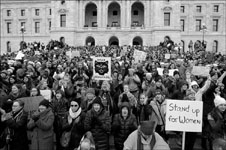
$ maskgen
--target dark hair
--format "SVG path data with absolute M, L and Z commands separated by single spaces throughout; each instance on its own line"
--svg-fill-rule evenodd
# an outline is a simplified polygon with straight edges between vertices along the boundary
M 21 107 L 24 107 L 25 103 L 21 100 L 16 100 L 12 103 L 18 102 Z

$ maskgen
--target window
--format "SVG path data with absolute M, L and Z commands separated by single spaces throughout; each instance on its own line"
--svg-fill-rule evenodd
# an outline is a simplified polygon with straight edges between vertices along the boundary
M 97 11 L 93 11 L 93 16 L 97 16 Z
M 196 6 L 196 12 L 197 12 L 201 13 L 202 9 L 201 11 L 202 7 L 200 6 Z
M 21 22 L 21 29 L 23 27 L 25 30 L 25 22 Z
M 61 14 L 60 17 L 60 27 L 66 27 L 66 14 Z
M 51 30 L 51 21 L 49 21 L 49 30 Z
M 181 45 L 182 51 L 179 52 L 185 52 L 185 43 L 182 39 L 181 41 Z
M 214 40 L 212 50 L 213 48 L 213 52 L 217 53 L 218 51 L 218 41 Z
M 7 44 L 7 52 L 10 53 L 11 51 L 11 46 L 10 41 L 7 41 L 6 46 Z
M 7 10 L 6 14 L 7 12 L 7 16 L 11 16 L 11 10 Z
M 185 24 L 185 20 L 183 19 L 180 20 L 181 27 L 181 31 L 184 31 Z
M 35 9 L 35 15 L 38 16 L 39 16 L 40 12 L 40 10 L 39 9 Z
M 133 15 L 138 15 L 138 11 L 136 10 L 134 10 Z
M 218 30 L 218 19 L 213 19 L 213 31 L 217 32 Z
M 201 29 L 201 19 L 196 19 L 196 31 L 200 31 Z
M 40 22 L 35 22 L 35 33 L 40 33 Z
M 113 11 L 113 16 L 117 16 L 118 14 L 118 12 L 117 11 Z
M 170 26 L 170 13 L 166 12 L 168 13 L 164 13 L 164 26 Z
M 52 13 L 52 10 L 50 8 L 49 10 L 49 15 L 53 14 Z
M 25 10 L 23 8 L 21 11 L 21 16 L 25 16 Z
M 12 33 L 12 23 L 11 22 L 7 22 L 7 31 L 8 35 L 10 33 Z
M 185 12 L 185 6 L 181 6 L 180 8 L 180 12 L 183 13 Z
M 219 12 L 219 5 L 214 5 L 214 7 L 213 11 L 215 12 Z

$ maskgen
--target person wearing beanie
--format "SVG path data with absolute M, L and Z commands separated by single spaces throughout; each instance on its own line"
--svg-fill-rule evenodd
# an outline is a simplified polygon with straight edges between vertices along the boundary
M 32 115 L 30 120 L 27 125 L 28 130 L 30 130 L 32 135 L 31 141 L 31 145 L 30 150 L 38 150 L 49 149 L 53 149 L 54 143 L 54 134 L 53 127 L 54 119 L 54 115 L 51 108 L 48 106 L 50 106 L 50 102 L 48 100 L 44 99 L 39 103 L 39 107 L 37 112 L 36 112 Z
M 95 93 L 95 89 L 93 88 L 89 88 L 86 90 L 86 94 L 84 102 L 83 100 L 81 106 L 84 111 L 86 112 L 92 108 L 92 104 L 95 98 L 96 98 Z
M 156 128 L 156 132 L 162 136 L 165 140 L 168 140 L 168 138 L 166 134 L 165 127 L 165 122 L 166 108 L 166 104 L 165 97 L 164 93 L 160 90 L 156 90 L 155 96 L 153 100 L 150 103 L 151 107 L 152 105 L 152 110 L 153 112 L 151 113 L 150 120 L 155 121 L 157 124 Z
M 129 103 L 127 102 L 123 102 L 120 108 L 120 113 L 115 115 L 113 120 L 112 127 L 112 132 L 114 136 L 114 141 L 116 149 L 117 150 L 123 150 L 123 144 L 124 142 L 127 138 L 129 134 L 133 132 L 133 131 L 137 129 L 137 122 L 136 118 L 131 112 L 131 108 Z
M 68 99 L 66 99 L 63 91 L 61 90 L 57 90 L 55 93 L 55 95 L 52 100 L 51 103 L 51 107 L 53 111 L 55 117 L 54 124 L 54 131 L 56 134 L 57 150 L 60 150 L 62 148 L 60 144 L 60 139 L 63 132 L 62 129 L 63 121 L 62 121 L 65 116 L 66 115 L 69 108 L 69 106 Z
M 207 118 L 211 128 L 210 131 L 210 135 L 212 140 L 218 139 L 219 138 L 224 139 L 226 134 L 226 129 L 225 131 L 226 123 L 226 100 L 220 96 L 219 95 L 215 95 L 214 104 L 215 104 L 215 108 L 209 113 Z
M 124 143 L 124 149 L 122 150 L 170 150 L 169 146 L 159 134 L 155 132 L 156 122 L 154 121 L 142 121 L 140 125 L 137 130 L 136 130 L 130 134 Z
M 96 97 L 93 102 L 92 104 L 92 108 L 86 113 L 86 117 L 85 119 L 84 126 L 86 131 L 91 131 L 91 132 L 93 135 L 97 150 L 109 150 L 109 137 L 111 129 L 111 118 L 108 111 L 105 110 L 100 97 Z
M 78 148 L 81 140 L 83 136 L 85 133 L 84 124 L 85 116 L 86 116 L 84 111 L 82 111 L 81 104 L 81 98 L 76 98 L 75 96 L 70 102 L 70 107 L 68 112 L 66 116 L 64 117 L 62 125 L 63 125 L 62 128 L 63 132 L 71 131 L 71 135 L 70 140 L 67 147 L 66 146 L 66 150 L 73 150 Z

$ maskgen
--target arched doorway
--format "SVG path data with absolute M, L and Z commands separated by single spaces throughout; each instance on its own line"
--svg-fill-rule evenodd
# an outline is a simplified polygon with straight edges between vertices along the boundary
M 91 46 L 95 46 L 95 39 L 92 37 L 90 36 L 86 38 L 86 45 Z
M 109 46 L 116 45 L 114 46 L 119 46 L 119 41 L 117 37 L 114 36 L 110 38 L 109 41 Z
M 121 20 L 121 16 L 120 5 L 116 2 L 111 3 L 108 7 L 108 26 L 111 27 L 119 27 L 121 23 L 120 18 Z
M 96 4 L 92 3 L 90 3 L 86 5 L 85 10 L 85 25 L 83 26 L 88 27 L 97 27 L 97 8 Z
M 139 27 L 144 26 L 144 5 L 140 2 L 136 2 L 132 5 L 131 14 L 131 26 L 135 27 Z
M 143 41 L 141 37 L 138 36 L 134 38 L 133 41 L 133 45 L 138 45 L 142 46 L 143 45 Z

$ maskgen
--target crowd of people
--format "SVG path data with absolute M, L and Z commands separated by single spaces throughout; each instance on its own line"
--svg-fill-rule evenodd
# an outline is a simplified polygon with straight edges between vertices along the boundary
M 1 56 L 0 81 L 0 112 L 1 116 L 0 127 L 0 147 L 9 150 L 52 150 L 56 147 L 56 150 L 110 150 L 109 139 L 113 136 L 114 146 L 116 150 L 169 150 L 169 136 L 165 129 L 166 99 L 199 101 L 203 101 L 203 119 L 202 142 L 202 148 L 206 150 L 225 150 L 226 146 L 226 89 L 224 88 L 226 84 L 226 55 L 210 53 L 203 50 L 183 52 L 177 49 L 173 42 L 167 37 L 159 46 L 152 47 L 138 46 L 88 46 L 72 47 L 65 44 L 64 39 L 57 41 L 50 41 L 48 45 L 41 44 L 37 42 L 22 45 L 21 51 L 24 55 L 21 59 L 14 59 L 19 52 L 13 52 L 9 54 L 5 54 Z M 111 57 L 111 80 L 96 80 L 93 76 L 93 64 L 91 56 L 107 57 Z M 18 98 L 41 96 L 41 90 L 51 90 L 51 98 L 47 100 L 44 97 L 36 111 L 29 115 L 24 109 L 26 103 Z M 185 150 L 193 150 L 196 139 L 197 133 L 191 132 L 186 132 Z M 192 74 L 192 66 L 208 66 L 210 69 L 208 76 L 197 76 Z M 133 55 L 135 49 L 148 53 L 146 59 L 135 63 Z M 67 55 L 67 51 L 72 51 L 74 50 L 79 51 L 80 56 L 72 58 Z M 181 133 L 176 131 L 177 139 L 177 144 L 181 147 Z M 170 69 L 175 69 L 172 75 L 168 75 Z M 171 54 L 171 58 L 165 58 L 165 54 Z M 163 68 L 163 72 L 159 73 L 157 68 Z

